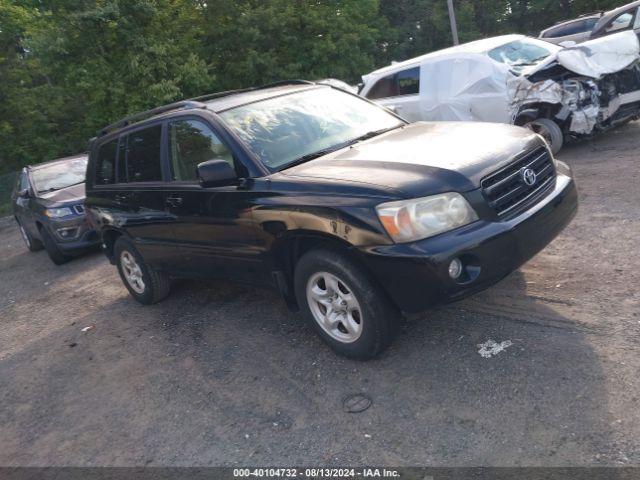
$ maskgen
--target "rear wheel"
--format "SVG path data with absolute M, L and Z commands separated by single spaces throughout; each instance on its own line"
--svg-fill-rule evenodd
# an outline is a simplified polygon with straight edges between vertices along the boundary
M 41 227 L 40 232 L 44 245 L 45 250 L 46 250 L 49 257 L 53 263 L 57 265 L 61 265 L 70 261 L 72 257 L 64 254 L 60 249 L 50 234 L 45 227 Z
M 33 252 L 41 250 L 44 247 L 41 241 L 33 237 L 24 227 L 20 221 L 16 218 L 18 225 L 20 233 L 29 251 L 33 251 Z
M 119 237 L 116 242 L 114 248 L 114 256 L 121 279 L 131 295 L 139 302 L 143 304 L 153 304 L 159 302 L 168 296 L 170 289 L 170 278 L 162 272 L 159 272 L 153 269 L 145 263 L 141 255 L 130 241 L 123 237 Z
M 561 127 L 554 121 L 547 118 L 539 118 L 524 125 L 526 127 L 542 136 L 548 144 L 553 154 L 558 153 L 562 147 L 564 142 L 564 137 Z
M 399 314 L 391 304 L 382 290 L 371 279 L 367 272 L 348 256 L 331 250 L 314 250 L 305 254 L 298 262 L 295 273 L 295 289 L 298 303 L 322 339 L 339 354 L 356 359 L 369 359 L 378 355 L 388 347 L 394 338 L 399 322 Z

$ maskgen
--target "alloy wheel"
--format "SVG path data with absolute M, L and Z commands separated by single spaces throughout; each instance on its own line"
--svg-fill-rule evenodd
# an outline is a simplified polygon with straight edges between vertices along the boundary
M 31 241 L 28 236 L 24 228 L 20 223 L 19 225 L 19 229 L 22 237 L 24 241 L 29 249 L 31 248 Z
M 142 271 L 134 256 L 126 250 L 123 250 L 120 256 L 120 261 L 124 277 L 131 288 L 138 294 L 143 294 L 145 290 L 145 284 L 143 280 L 143 276 Z
M 358 301 L 351 288 L 340 278 L 328 272 L 317 272 L 308 279 L 306 291 L 308 305 L 315 320 L 322 329 L 333 338 L 343 343 L 353 343 L 360 337 L 363 327 L 363 321 L 362 310 Z

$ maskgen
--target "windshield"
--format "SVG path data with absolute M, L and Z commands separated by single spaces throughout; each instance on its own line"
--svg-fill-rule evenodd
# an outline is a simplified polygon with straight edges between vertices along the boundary
M 289 165 L 346 145 L 358 139 L 400 126 L 403 122 L 383 109 L 357 97 L 328 88 L 309 90 L 282 96 L 234 108 L 220 114 L 231 129 L 238 134 L 252 152 L 256 154 L 265 166 L 273 171 L 285 168 Z
M 493 59 L 509 66 L 518 73 L 522 71 L 524 67 L 536 65 L 551 54 L 551 50 L 546 48 L 538 43 L 534 43 L 530 41 L 519 40 L 514 41 L 488 51 L 488 55 Z
M 85 177 L 87 162 L 87 157 L 80 157 L 65 161 L 53 163 L 33 170 L 31 175 L 36 189 L 38 193 L 62 189 L 85 181 Z

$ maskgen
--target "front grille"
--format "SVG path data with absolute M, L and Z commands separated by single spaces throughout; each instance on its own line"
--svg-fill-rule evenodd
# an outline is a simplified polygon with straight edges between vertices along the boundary
M 81 215 L 85 213 L 85 210 L 83 205 L 75 205 L 73 208 L 77 214 Z
M 543 195 L 549 192 L 556 176 L 556 172 L 551 155 L 546 147 L 541 146 L 525 154 L 504 168 L 493 173 L 482 180 L 481 185 L 484 194 L 490 206 L 501 218 L 510 217 L 524 210 L 535 202 L 541 199 Z M 521 173 L 530 168 L 535 174 L 535 182 L 531 185 L 526 184 Z

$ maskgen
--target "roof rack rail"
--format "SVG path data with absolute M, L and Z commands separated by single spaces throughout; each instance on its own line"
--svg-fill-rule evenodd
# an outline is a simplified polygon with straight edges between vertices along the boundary
M 138 113 L 120 120 L 101 129 L 98 133 L 98 137 L 103 136 L 110 132 L 124 127 L 136 122 L 164 113 L 175 110 L 193 108 L 206 108 L 206 105 L 200 102 L 189 100 L 183 100 Z
M 101 129 L 98 133 L 98 137 L 103 136 L 113 131 L 150 117 L 171 111 L 180 109 L 197 108 L 206 108 L 206 105 L 202 102 L 238 93 L 246 92 L 286 85 L 304 84 L 313 85 L 316 83 L 306 80 L 294 79 L 280 81 L 256 87 L 252 87 L 244 89 L 239 89 L 220 92 L 204 95 L 176 102 L 138 113 L 120 120 Z
M 190 101 L 195 101 L 202 102 L 234 94 L 247 92 L 287 85 L 305 84 L 312 85 L 316 83 L 310 81 L 298 79 L 294 79 L 290 80 L 285 80 L 271 83 L 255 87 L 251 87 L 243 89 L 237 89 L 213 93 L 191 98 Z

